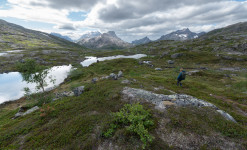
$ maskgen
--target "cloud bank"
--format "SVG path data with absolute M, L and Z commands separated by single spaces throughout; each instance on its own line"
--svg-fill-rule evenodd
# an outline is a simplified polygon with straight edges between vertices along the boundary
M 11 8 L 6 10 L 0 8 L 0 17 L 11 17 L 33 21 L 45 22 L 54 24 L 54 28 L 59 29 L 63 32 L 71 33 L 71 30 L 76 33 L 81 34 L 85 29 L 105 31 L 114 30 L 122 38 L 127 41 L 129 41 L 147 36 L 151 37 L 151 39 L 156 39 L 160 36 L 169 32 L 187 27 L 196 32 L 207 31 L 242 21 L 247 21 L 247 1 L 213 0 L 148 0 L 142 1 L 144 0 L 127 1 L 123 0 L 76 0 L 45 0 L 41 1 L 37 0 L 7 0 Z M 86 13 L 86 17 L 78 21 L 73 21 L 68 17 L 70 12 L 81 12 Z

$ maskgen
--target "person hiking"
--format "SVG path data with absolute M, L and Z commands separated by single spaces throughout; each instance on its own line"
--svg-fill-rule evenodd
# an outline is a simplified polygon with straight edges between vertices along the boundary
M 181 81 L 184 80 L 185 80 L 186 74 L 186 72 L 182 69 L 184 68 L 180 68 L 180 72 L 177 78 L 177 86 L 180 86 L 178 85 L 182 86 L 182 85 Z

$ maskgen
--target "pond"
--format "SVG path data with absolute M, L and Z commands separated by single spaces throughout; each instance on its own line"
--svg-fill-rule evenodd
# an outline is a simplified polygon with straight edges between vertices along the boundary
M 36 84 L 32 83 L 28 83 L 22 80 L 22 75 L 18 72 L 11 72 L 9 73 L 0 74 L 0 104 L 6 101 L 15 100 L 20 98 L 25 95 L 24 94 L 24 88 L 27 87 L 31 90 L 32 93 L 36 92 Z M 53 79 L 56 79 L 54 84 L 48 82 L 51 80 L 48 78 L 46 79 L 47 83 L 49 83 L 47 87 L 46 86 L 45 90 L 49 90 L 62 83 L 68 76 L 72 68 L 71 64 L 67 66 L 66 65 L 64 66 L 58 66 L 52 67 L 49 71 L 49 72 L 48 76 L 52 76 Z M 86 57 L 87 59 L 80 63 L 83 67 L 87 67 L 94 63 L 98 61 L 110 60 L 122 58 L 130 58 L 137 59 L 148 56 L 144 54 L 135 54 L 137 55 L 133 55 L 127 56 L 121 55 L 106 57 L 96 58 L 98 57 Z
M 20 73 L 18 72 L 10 72 L 12 73 L 8 73 L 0 74 L 0 104 L 6 101 L 19 99 L 20 98 L 25 95 L 23 90 L 25 87 L 29 87 L 32 92 L 34 92 L 36 91 L 35 86 L 36 88 L 36 84 L 32 83 L 28 83 L 22 80 L 22 77 Z M 55 84 L 51 83 L 49 83 L 50 79 L 48 77 L 46 80 L 48 84 L 49 85 L 45 87 L 45 90 L 48 90 L 54 87 L 55 86 L 57 86 L 63 82 L 67 77 L 72 67 L 71 65 L 67 66 L 58 66 L 52 67 L 49 71 L 49 72 L 48 76 L 52 76 L 55 80 Z
M 101 61 L 110 60 L 122 58 L 128 58 L 139 59 L 143 57 L 145 57 L 148 55 L 144 54 L 135 54 L 137 55 L 133 55 L 127 56 L 121 55 L 106 57 L 98 57 L 100 58 L 89 56 L 91 57 L 86 57 L 87 59 L 82 62 L 81 63 L 81 64 L 83 67 L 87 67 L 94 63 L 98 62 L 96 61 Z

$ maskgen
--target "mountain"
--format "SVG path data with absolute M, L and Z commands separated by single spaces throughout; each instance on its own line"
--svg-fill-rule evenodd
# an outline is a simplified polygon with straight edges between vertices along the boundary
M 97 49 L 119 49 L 126 48 L 131 46 L 132 45 L 122 40 L 116 35 L 114 31 L 109 31 L 109 32 L 101 34 L 101 35 L 92 38 L 88 38 L 82 39 L 79 41 L 77 43 L 84 46 L 88 48 Z
M 186 29 L 180 30 L 178 30 L 169 34 L 161 36 L 158 40 L 158 41 L 163 40 L 169 40 L 182 41 L 186 40 L 193 39 L 197 38 L 203 35 L 204 34 L 206 33 L 204 32 L 198 34 L 193 32 L 191 32 L 187 27 Z
M 81 41 L 83 39 L 93 38 L 101 35 L 102 34 L 98 31 L 91 31 L 93 32 L 89 32 L 87 33 L 82 35 L 77 41 Z
M 58 33 L 52 33 L 54 32 L 50 33 L 52 35 L 63 39 L 67 40 L 71 42 L 73 42 L 73 41 L 70 37 L 66 36 L 64 36 Z
M 221 28 L 213 30 L 209 32 L 203 36 L 202 37 L 202 38 L 211 36 L 224 35 L 232 36 L 237 34 L 246 35 L 247 31 L 247 22 L 242 22 L 238 23 L 235 24 L 231 25 L 230 25 L 226 27 Z
M 132 41 L 132 44 L 137 45 L 146 44 L 152 41 L 147 37 L 145 37 L 143 38 L 138 40 Z
M 81 48 L 81 46 L 75 43 L 62 39 L 50 34 L 38 31 L 27 29 L 21 26 L 1 20 L 0 21 L 0 50 L 23 49 L 38 49 L 43 48 L 41 49 L 49 48 L 53 48 L 57 49 L 62 48 L 60 49 L 69 48 L 74 48 L 76 47 Z

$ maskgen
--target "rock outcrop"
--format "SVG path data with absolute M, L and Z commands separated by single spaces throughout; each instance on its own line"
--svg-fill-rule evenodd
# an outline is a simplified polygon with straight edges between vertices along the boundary
M 188 106 L 201 107 L 210 107 L 214 109 L 218 112 L 226 119 L 233 122 L 236 122 L 234 118 L 229 114 L 225 112 L 222 110 L 218 109 L 215 105 L 200 99 L 198 99 L 189 95 L 184 94 L 180 94 L 168 95 L 158 94 L 148 91 L 142 89 L 138 89 L 126 87 L 122 90 L 123 100 L 131 102 L 137 102 L 141 101 L 148 102 L 154 104 L 156 109 L 164 111 L 167 107 L 172 106 L 184 107 Z
M 13 119 L 17 119 L 16 118 L 24 116 L 30 114 L 35 111 L 39 109 L 39 107 L 37 106 L 34 107 L 25 111 L 26 108 L 22 107 L 19 109 L 18 114 L 17 112 L 13 118 Z

